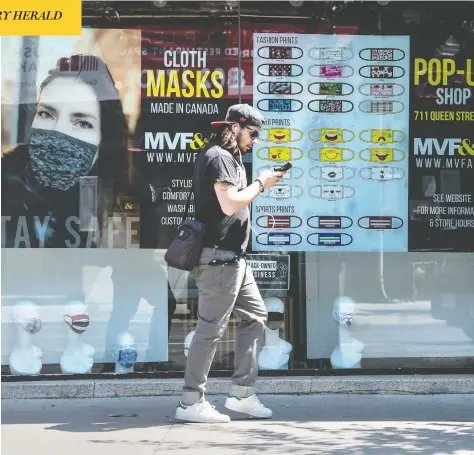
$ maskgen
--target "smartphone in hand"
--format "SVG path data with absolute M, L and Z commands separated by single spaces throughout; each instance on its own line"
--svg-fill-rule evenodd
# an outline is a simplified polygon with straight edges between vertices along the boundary
M 285 172 L 292 168 L 292 164 L 289 162 L 286 163 L 286 164 L 278 168 L 275 168 L 274 171 L 277 172 Z

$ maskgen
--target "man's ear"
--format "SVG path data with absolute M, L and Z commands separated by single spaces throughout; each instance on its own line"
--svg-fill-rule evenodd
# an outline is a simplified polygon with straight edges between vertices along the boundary
M 237 135 L 239 127 L 239 125 L 237 124 L 233 124 L 231 128 L 232 128 L 232 131 L 234 135 Z

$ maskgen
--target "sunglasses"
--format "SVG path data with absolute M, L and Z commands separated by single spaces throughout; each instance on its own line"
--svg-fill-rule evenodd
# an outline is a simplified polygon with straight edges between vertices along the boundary
M 259 136 L 260 132 L 256 130 L 254 130 L 246 126 L 245 128 L 246 128 L 250 131 L 250 135 L 251 139 L 257 139 Z

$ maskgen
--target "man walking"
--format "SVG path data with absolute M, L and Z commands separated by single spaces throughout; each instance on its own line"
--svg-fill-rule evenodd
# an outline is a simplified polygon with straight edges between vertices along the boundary
M 248 187 L 241 155 L 250 151 L 256 142 L 264 121 L 263 116 L 254 108 L 244 103 L 229 108 L 225 120 L 211 123 L 216 130 L 210 137 L 209 146 L 197 159 L 193 177 L 195 200 L 196 219 L 204 223 L 206 232 L 199 264 L 193 271 L 199 292 L 198 322 L 188 355 L 182 399 L 176 411 L 176 419 L 194 422 L 229 422 L 230 418 L 214 409 L 204 398 L 208 373 L 218 345 L 233 311 L 238 319 L 234 374 L 232 378 L 233 385 L 225 404 L 228 409 L 262 418 L 272 417 L 272 411 L 264 406 L 252 390 L 258 373 L 257 360 L 257 347 L 267 319 L 267 311 L 255 282 L 252 271 L 246 262 L 245 253 L 248 244 L 250 227 L 249 205 L 260 193 L 279 182 L 285 173 L 266 170 Z

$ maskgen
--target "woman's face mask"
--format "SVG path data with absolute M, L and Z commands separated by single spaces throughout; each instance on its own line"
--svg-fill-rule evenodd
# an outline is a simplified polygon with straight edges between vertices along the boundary
M 87 175 L 91 168 L 95 157 L 98 152 L 99 147 L 54 130 L 47 130 L 32 127 L 29 142 L 29 153 L 32 171 L 37 182 L 43 186 L 65 191 L 69 189 L 79 182 L 80 177 Z

